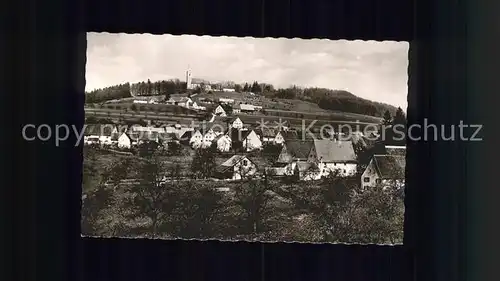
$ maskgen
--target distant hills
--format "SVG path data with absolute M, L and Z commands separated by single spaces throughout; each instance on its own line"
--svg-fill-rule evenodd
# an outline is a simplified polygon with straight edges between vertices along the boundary
M 382 117 L 387 110 L 393 115 L 397 112 L 397 107 L 384 103 L 377 102 L 361 98 L 350 92 L 343 90 L 336 90 L 321 88 L 305 88 L 293 86 L 294 87 L 275 89 L 271 84 L 258 83 L 254 81 L 253 83 L 237 84 L 235 88 L 237 92 L 254 92 L 258 95 L 264 96 L 268 98 L 274 98 L 294 100 L 300 100 L 315 103 L 321 108 L 326 110 L 348 112 L 378 117 Z M 176 79 L 151 82 L 150 80 L 141 82 L 121 84 L 94 90 L 90 92 L 86 93 L 86 103 L 99 103 L 111 100 L 125 98 L 135 96 L 158 95 L 168 95 L 186 92 L 186 83 Z M 196 79 L 195 83 L 208 82 L 202 79 Z M 200 90 L 196 88 L 195 92 Z

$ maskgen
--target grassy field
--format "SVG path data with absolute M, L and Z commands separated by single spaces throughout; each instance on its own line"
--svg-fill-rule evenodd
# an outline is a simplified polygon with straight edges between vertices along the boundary
M 365 124 L 380 124 L 381 118 L 370 116 L 346 112 L 330 111 L 319 108 L 317 104 L 298 100 L 276 99 L 269 99 L 265 97 L 246 93 L 222 92 L 214 92 L 210 94 L 204 93 L 197 95 L 193 98 L 196 101 L 204 98 L 216 101 L 219 98 L 231 98 L 238 102 L 246 102 L 251 104 L 264 106 L 264 112 L 257 112 L 253 114 L 238 114 L 241 120 L 248 125 L 255 125 L 262 120 L 271 124 L 280 120 L 289 122 L 292 127 L 301 128 L 304 121 L 307 127 L 312 122 L 316 120 L 316 126 L 321 126 L 327 124 L 334 126 L 338 126 L 342 124 L 357 124 L 353 122 L 359 122 L 361 130 Z M 156 120 L 167 123 L 175 123 L 177 122 L 189 124 L 191 120 L 203 118 L 203 113 L 173 105 L 159 104 L 135 104 L 136 111 L 131 110 L 134 104 L 128 99 L 124 102 L 107 104 L 102 108 L 87 108 L 85 112 L 89 115 L 113 117 L 120 119 L 145 119 Z
M 104 104 L 103 109 L 119 110 L 126 112 L 134 112 L 133 107 L 135 106 L 137 112 L 144 112 L 165 113 L 188 114 L 195 115 L 199 113 L 195 110 L 188 109 L 180 106 L 165 104 L 135 104 L 131 102 L 121 102 L 117 103 Z

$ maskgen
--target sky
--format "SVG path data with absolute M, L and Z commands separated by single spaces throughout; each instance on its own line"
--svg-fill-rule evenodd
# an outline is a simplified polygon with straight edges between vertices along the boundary
M 232 81 L 239 83 L 258 81 L 272 84 L 276 87 L 287 87 L 292 85 L 346 90 L 360 97 L 401 107 L 406 111 L 407 104 L 408 62 L 409 42 L 353 40 L 302 39 L 235 37 L 220 37 L 185 35 L 178 36 L 166 35 L 111 33 L 87 33 L 86 91 L 127 82 L 153 81 L 177 78 L 185 82 L 185 72 L 190 67 L 193 78 L 200 78 L 212 81 Z

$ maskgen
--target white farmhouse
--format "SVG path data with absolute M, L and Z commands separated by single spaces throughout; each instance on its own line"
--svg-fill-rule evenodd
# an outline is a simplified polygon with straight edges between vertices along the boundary
M 213 141 L 213 143 L 215 143 L 217 150 L 221 152 L 226 152 L 230 151 L 232 145 L 232 141 L 230 137 L 226 134 L 222 134 L 224 135 L 218 135 Z
M 283 144 L 285 140 L 283 134 L 279 130 L 272 128 L 261 128 L 263 129 L 259 130 L 259 134 L 263 143 L 282 144 Z
M 238 117 L 234 118 L 231 122 L 230 120 L 230 128 L 238 129 L 242 129 L 244 125 L 240 118 Z
M 340 141 L 325 139 L 314 139 L 312 147 L 308 157 L 308 162 L 316 164 L 319 171 L 318 177 L 328 176 L 331 173 L 336 172 L 338 176 L 354 176 L 357 170 L 357 158 L 351 141 Z
M 239 107 L 239 112 L 243 113 L 248 112 L 246 113 L 251 113 L 255 111 L 255 107 L 253 105 L 249 104 L 240 104 Z
M 301 172 L 303 172 L 307 169 L 312 167 L 311 165 L 302 163 L 308 163 L 307 161 L 314 142 L 308 141 L 304 141 L 296 139 L 292 139 L 286 141 L 277 160 L 274 168 L 278 175 L 290 175 L 294 174 L 298 167 Z
M 243 178 L 250 177 L 256 175 L 258 171 L 258 167 L 255 163 L 245 156 L 241 155 L 235 155 L 230 158 L 217 167 L 215 172 L 217 177 L 221 179 L 238 180 Z
M 405 177 L 405 171 L 406 161 L 405 156 L 399 155 L 374 155 L 361 177 L 361 185 L 364 190 L 368 187 L 373 187 L 380 184 L 387 186 L 401 187 L 404 185 Z
M 218 105 L 215 109 L 213 114 L 217 116 L 219 116 L 226 117 L 227 115 L 226 111 L 224 109 L 221 105 Z
M 260 138 L 253 129 L 248 131 L 243 131 L 242 134 L 242 142 L 243 148 L 247 151 L 249 151 L 258 150 L 262 148 L 262 142 Z
M 113 142 L 113 137 L 117 134 L 117 129 L 115 125 L 109 124 L 91 124 L 86 126 L 84 132 L 84 144 L 90 144 L 111 145 Z
M 193 102 L 191 98 L 184 96 L 171 96 L 170 99 L 165 103 L 172 105 L 176 105 L 187 108 L 192 108 Z
M 211 146 L 212 144 L 212 143 L 217 136 L 218 134 L 215 133 L 214 130 L 210 129 L 203 135 L 203 137 L 201 145 L 202 148 L 207 148 Z
M 197 148 L 201 147 L 203 140 L 203 136 L 199 130 L 196 130 L 191 136 L 189 143 L 193 148 Z
M 119 136 L 118 141 L 118 147 L 121 148 L 125 148 L 130 149 L 134 144 L 135 146 L 136 142 L 128 133 L 123 133 Z
M 234 99 L 226 98 L 219 98 L 219 102 L 223 104 L 232 104 L 236 101 Z

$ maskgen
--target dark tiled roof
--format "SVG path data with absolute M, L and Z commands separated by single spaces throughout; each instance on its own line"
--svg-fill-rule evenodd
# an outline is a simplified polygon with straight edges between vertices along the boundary
M 406 147 L 404 146 L 385 146 L 385 150 L 387 155 L 404 156 L 406 156 Z
M 337 162 L 356 161 L 356 155 L 351 141 L 338 141 L 323 139 L 319 140 L 314 140 L 314 145 L 318 159 L 324 162 Z
M 375 166 L 378 172 L 380 177 L 384 179 L 405 179 L 405 171 L 406 161 L 405 157 L 401 156 L 389 155 L 374 155 L 373 158 Z
M 289 163 L 295 159 L 307 159 L 311 149 L 313 147 L 314 143 L 310 141 L 291 140 L 287 140 L 284 145 L 282 151 L 279 156 L 277 162 L 285 163 Z
M 241 161 L 246 158 L 244 155 L 234 155 L 228 159 L 221 164 L 216 167 L 216 171 L 220 173 L 223 173 L 227 171 Z
M 193 131 L 186 131 L 180 135 L 179 138 L 180 139 L 190 139 L 194 133 Z
M 277 129 L 271 128 L 262 128 L 258 130 L 256 130 L 256 132 L 257 134 L 263 137 L 272 138 L 274 138 L 277 134 L 279 131 Z
M 230 136 L 223 134 L 219 134 L 221 135 L 216 136 L 213 141 L 213 142 L 217 142 L 219 140 L 224 137 L 228 137 Z M 229 139 L 231 140 L 230 137 Z

